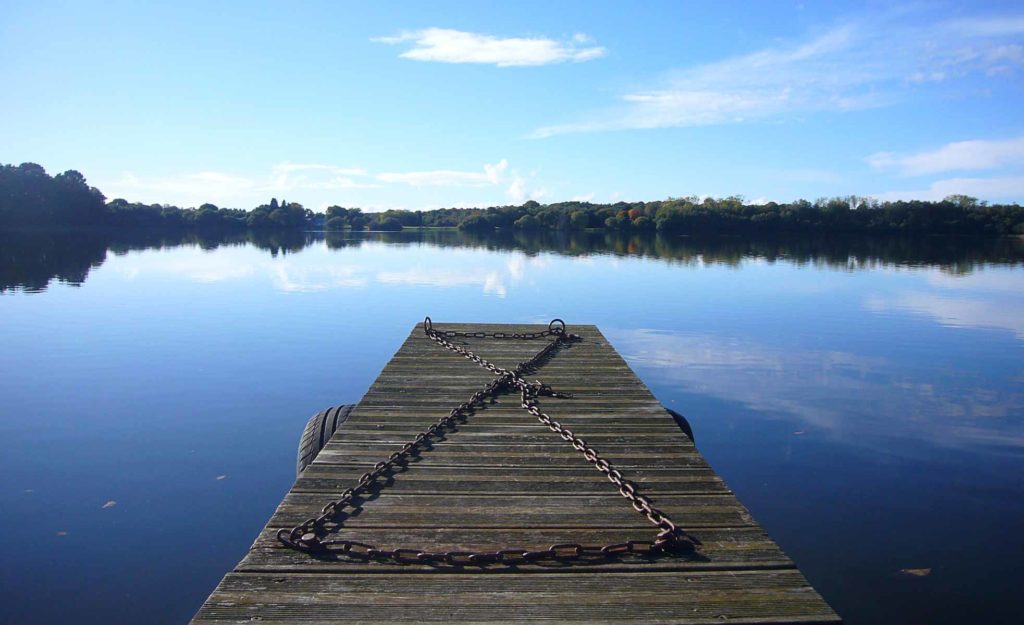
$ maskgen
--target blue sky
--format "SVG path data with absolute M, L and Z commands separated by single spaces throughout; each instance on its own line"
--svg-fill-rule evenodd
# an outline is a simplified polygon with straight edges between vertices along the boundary
M 664 199 L 669 196 L 739 194 L 754 202 L 853 194 L 889 199 L 935 199 L 962 192 L 991 201 L 1024 201 L 1024 7 L 1014 3 L 800 3 L 662 2 L 368 3 L 16 2 L 0 0 L 0 163 L 39 162 L 52 173 L 75 167 L 110 197 L 193 206 L 206 201 L 245 209 L 278 196 L 319 210 L 328 205 L 417 209 L 585 199 L 597 202 Z

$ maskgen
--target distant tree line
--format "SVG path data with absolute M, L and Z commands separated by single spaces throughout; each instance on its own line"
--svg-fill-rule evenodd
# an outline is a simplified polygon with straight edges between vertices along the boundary
M 195 208 L 183 208 L 166 204 L 147 204 L 115 199 L 108 202 L 101 191 L 88 185 L 83 175 L 73 170 L 50 177 L 41 165 L 25 163 L 18 166 L 0 164 L 0 228 L 35 227 L 110 227 L 141 229 L 222 231 L 308 229 L 322 224 L 322 218 L 300 204 L 276 199 L 247 211 L 235 208 L 224 208 L 208 203 Z
M 88 185 L 82 173 L 72 170 L 50 177 L 39 164 L 0 165 L 0 228 L 110 226 L 116 227 L 200 230 L 356 230 L 399 231 L 405 228 L 458 228 L 467 232 L 516 231 L 565 231 L 593 229 L 627 232 L 657 231 L 666 234 L 773 234 L 811 232 L 871 233 L 983 234 L 994 235 L 1024 234 L 1024 208 L 1018 205 L 991 205 L 965 195 L 952 195 L 939 202 L 913 201 L 880 202 L 872 198 L 851 196 L 785 203 L 748 204 L 740 197 L 715 198 L 683 197 L 660 201 L 601 204 L 586 202 L 565 202 L 542 205 L 534 200 L 518 205 L 463 209 L 451 208 L 422 211 L 393 210 L 366 214 L 359 208 L 331 206 L 322 214 L 315 213 L 298 203 L 274 200 L 249 210 L 204 204 L 194 209 L 161 204 L 132 203 L 122 199 L 107 200 L 99 190 Z
M 329 207 L 326 216 L 326 230 L 361 229 L 396 231 L 406 228 L 457 228 L 469 232 L 563 230 L 600 229 L 625 232 L 658 232 L 669 234 L 776 234 L 808 232 L 1005 235 L 1024 234 L 1024 208 L 1018 205 L 991 205 L 967 195 L 952 195 L 939 202 L 925 201 L 881 202 L 871 198 L 856 196 L 802 200 L 786 203 L 746 204 L 741 197 L 715 198 L 681 197 L 662 201 L 603 204 L 584 202 L 565 202 L 543 205 L 533 201 L 518 205 L 483 208 L 449 208 L 424 211 L 391 210 L 380 213 L 364 214 L 357 208 Z
M 820 199 L 813 203 L 803 199 L 788 203 L 747 204 L 740 197 L 714 198 L 682 197 L 661 201 L 606 204 L 567 202 L 543 205 L 531 201 L 523 205 L 483 209 L 441 210 L 423 213 L 423 225 L 455 225 L 464 230 L 481 232 L 508 228 L 528 230 L 546 229 L 567 230 L 598 228 L 623 231 L 656 231 L 668 234 L 768 234 L 819 231 L 855 233 L 1008 234 L 1024 234 L 1024 208 L 1018 205 L 989 205 L 967 195 L 949 196 L 940 202 L 916 201 L 880 202 L 874 199 L 855 196 Z

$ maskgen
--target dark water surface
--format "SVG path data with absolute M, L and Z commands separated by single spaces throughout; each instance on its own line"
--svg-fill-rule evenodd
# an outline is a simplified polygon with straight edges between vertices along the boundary
M 771 241 L 669 239 L 592 234 L 471 238 L 451 231 L 358 237 L 302 235 L 231 240 L 147 237 L 116 241 L 104 236 L 0 235 L 0 623 L 180 623 L 188 620 L 223 574 L 240 559 L 293 480 L 296 441 L 308 416 L 326 406 L 357 401 L 416 322 L 429 313 L 436 321 L 597 323 L 661 401 L 689 416 L 699 448 L 751 511 L 848 623 L 1020 623 L 1024 581 L 1024 243 L 1017 240 L 883 239 Z

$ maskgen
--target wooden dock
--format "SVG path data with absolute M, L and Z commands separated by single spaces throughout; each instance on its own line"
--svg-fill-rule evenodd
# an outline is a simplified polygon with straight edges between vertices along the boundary
M 492 624 L 503 623 L 672 624 L 709 623 L 839 623 L 839 618 L 718 477 L 674 421 L 594 325 L 568 327 L 582 339 L 557 353 L 532 376 L 573 398 L 540 397 L 541 409 L 584 438 L 680 525 L 704 544 L 698 552 L 639 557 L 629 554 L 609 560 L 460 566 L 318 557 L 286 547 L 274 534 L 315 515 L 362 474 L 495 378 L 493 374 L 428 339 L 419 323 L 327 446 L 300 476 L 246 556 L 219 584 L 193 619 L 194 625 L 259 622 L 263 624 L 402 623 Z M 520 408 L 518 394 L 512 393 L 476 413 L 383 484 L 343 521 L 342 536 L 369 544 L 436 551 L 496 550 L 510 548 L 544 549 L 559 543 L 604 544 L 652 538 L 656 531 L 581 454 Z M 536 354 L 545 340 L 450 339 L 499 366 L 510 368 Z M 547 327 L 436 323 L 438 330 L 534 332 Z

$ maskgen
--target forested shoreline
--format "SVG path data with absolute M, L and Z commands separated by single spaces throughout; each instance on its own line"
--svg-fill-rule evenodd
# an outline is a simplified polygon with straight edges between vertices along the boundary
M 73 170 L 52 176 L 37 164 L 0 165 L 0 229 L 45 228 L 108 228 L 169 231 L 354 230 L 398 231 L 407 228 L 458 228 L 469 232 L 607 229 L 614 231 L 655 231 L 665 234 L 774 234 L 807 232 L 987 235 L 1024 235 L 1024 208 L 1017 204 L 992 205 L 964 195 L 954 195 L 937 202 L 921 201 L 881 202 L 868 197 L 850 196 L 784 203 L 748 204 L 740 197 L 715 198 L 681 197 L 657 201 L 604 204 L 577 201 L 543 204 L 531 200 L 523 204 L 480 208 L 450 208 L 422 211 L 390 210 L 372 214 L 355 207 L 329 206 L 323 214 L 315 212 L 298 203 L 275 199 L 251 209 L 227 208 L 209 204 L 186 208 L 169 205 L 133 203 L 120 198 L 108 200 L 99 189 L 89 186 L 83 174 Z

